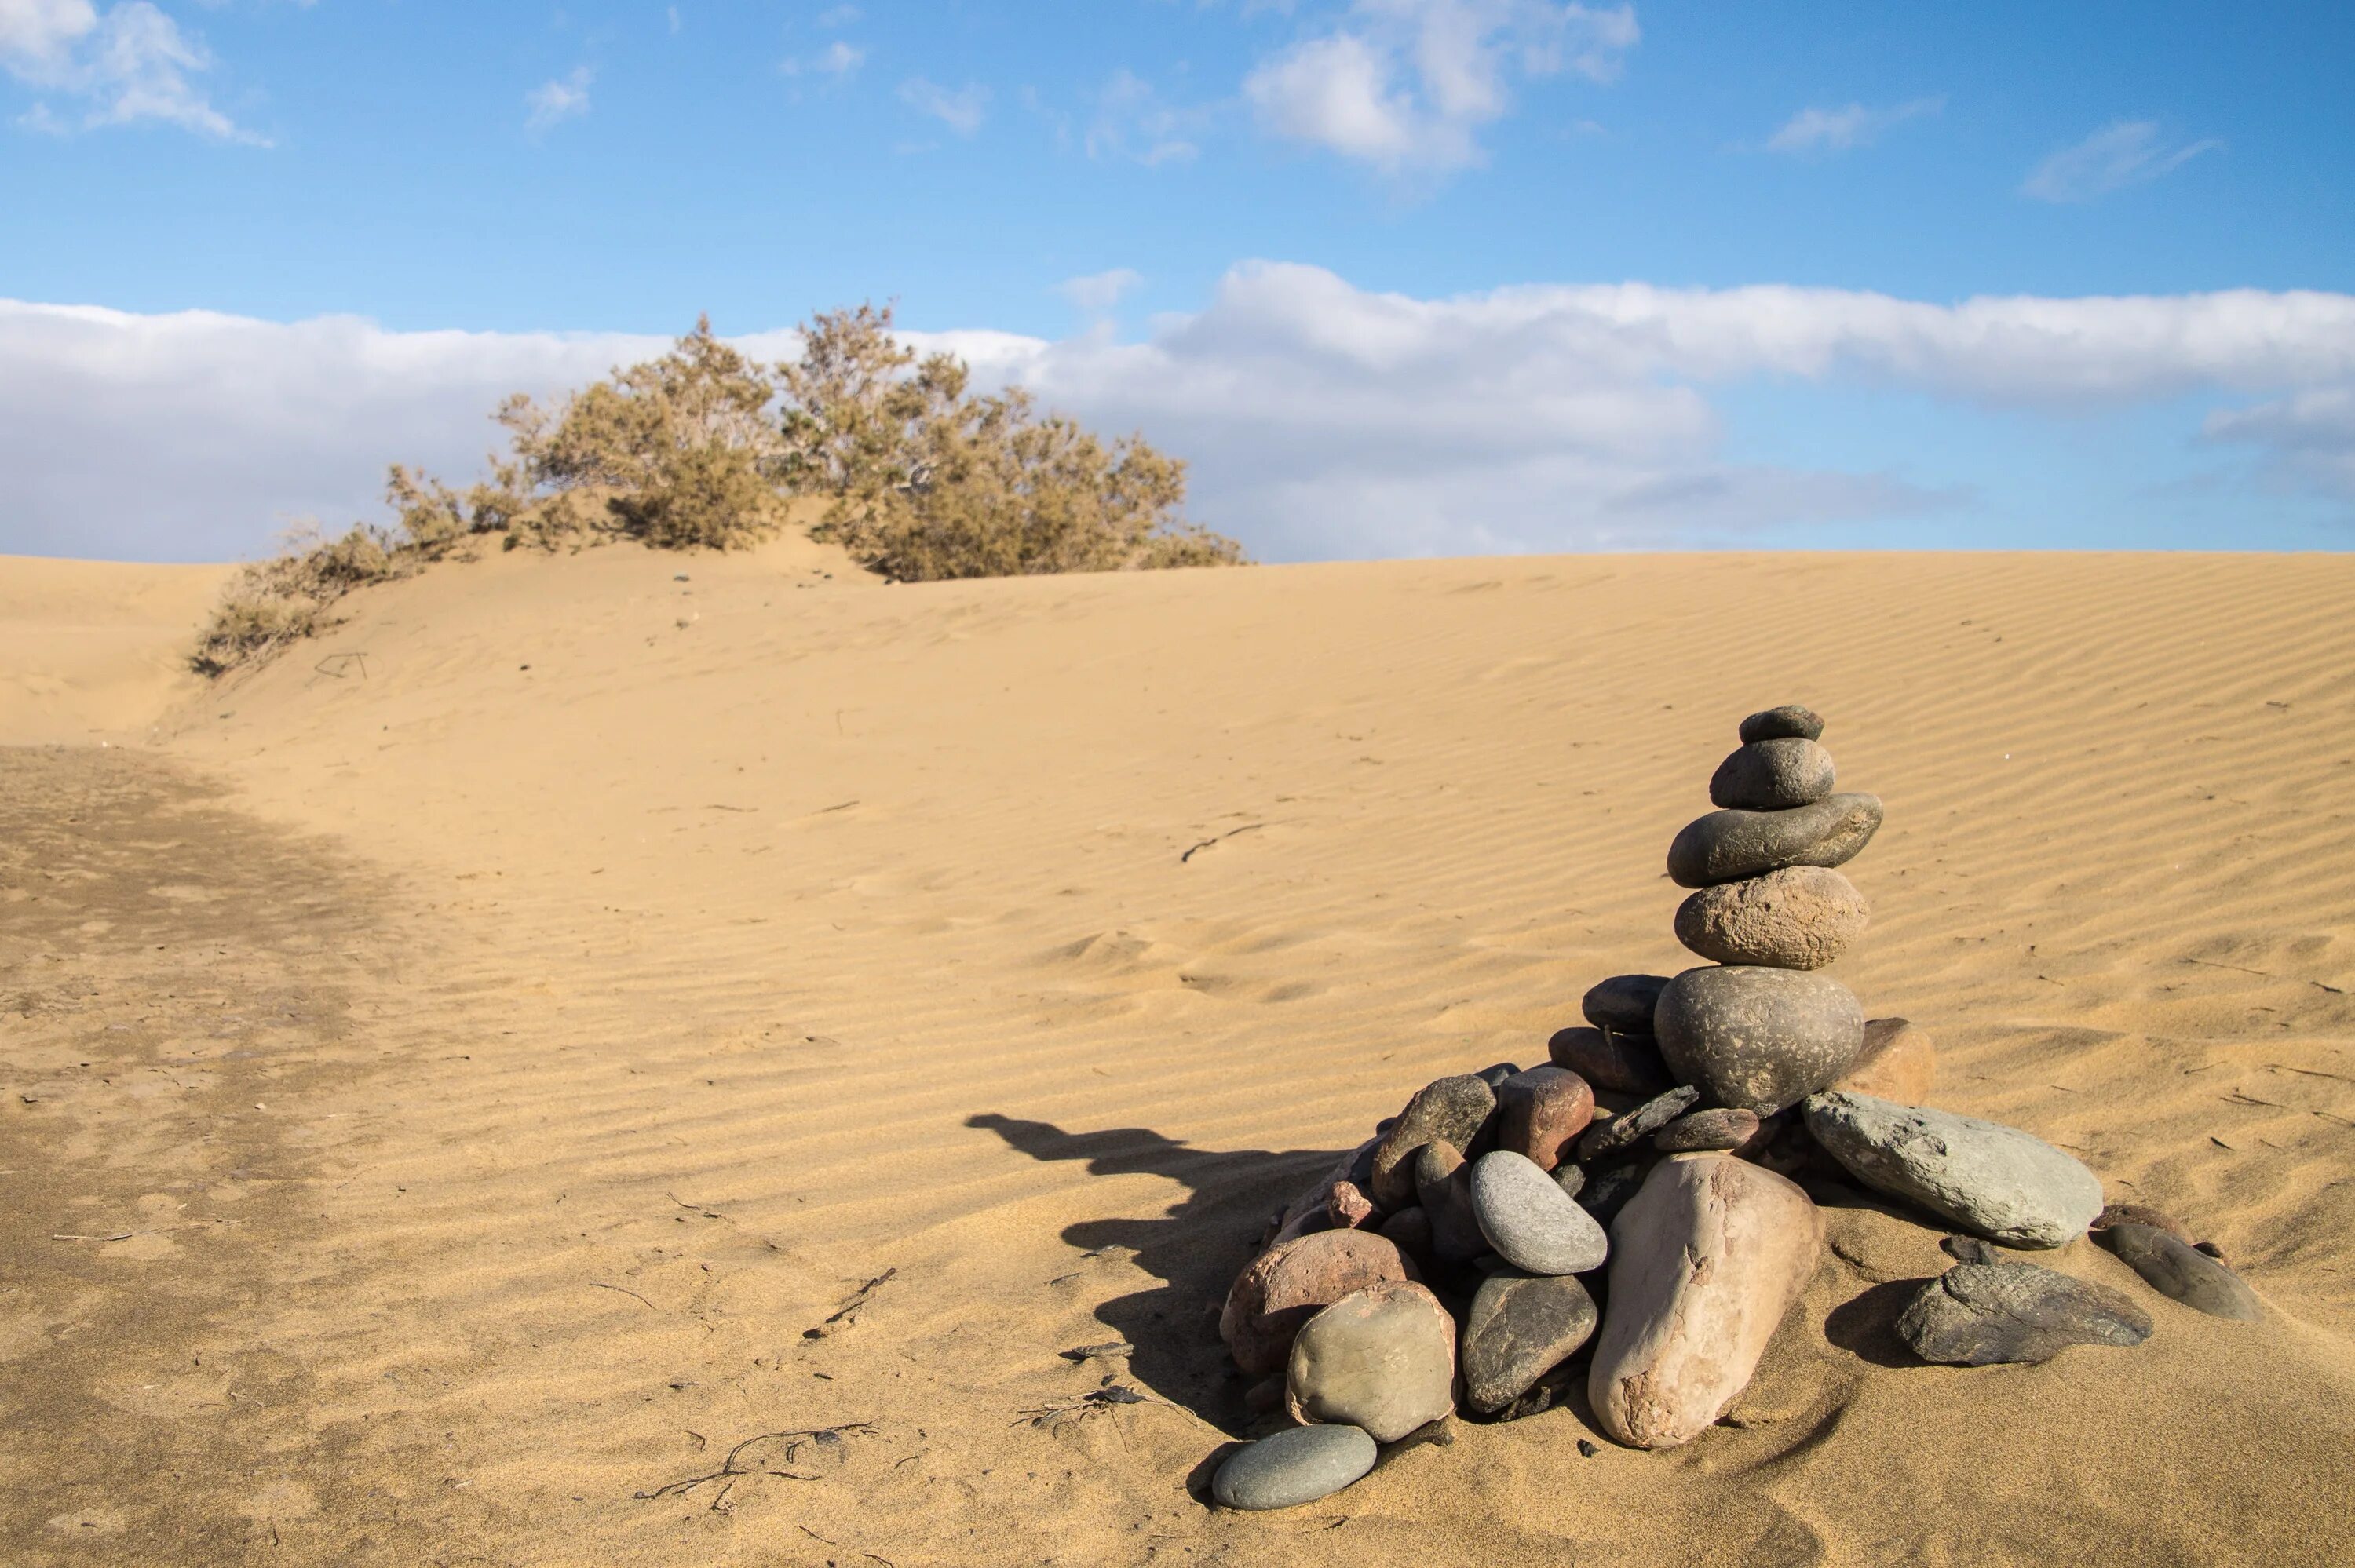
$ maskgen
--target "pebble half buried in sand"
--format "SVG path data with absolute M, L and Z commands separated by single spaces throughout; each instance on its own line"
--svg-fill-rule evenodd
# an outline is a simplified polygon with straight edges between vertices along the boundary
M 1279 1432 L 1243 1447 L 1222 1463 L 1212 1482 L 1213 1500 L 1230 1509 L 1257 1510 L 1288 1508 L 1313 1501 L 1346 1488 L 1370 1472 L 1380 1454 L 1375 1439 L 1359 1427 L 1338 1424 L 1319 1424 Z
M 2137 1224 L 2115 1224 L 2097 1233 L 2098 1238 L 2158 1292 L 2211 1316 L 2243 1321 L 2255 1321 L 2263 1312 L 2255 1293 L 2226 1266 L 2162 1229 Z
M 1831 755 L 1810 738 L 1775 737 L 1745 744 L 1728 756 L 1715 771 L 1708 787 L 1710 801 L 1721 808 L 1763 811 L 1780 810 L 1815 803 L 1833 792 L 1837 771 Z
M 1753 966 L 1725 966 L 1687 969 L 1664 991 L 1658 1010 L 1659 1044 L 1665 1065 L 1678 1081 L 1700 1087 L 1709 1105 L 1745 1107 L 1764 1118 L 1836 1082 L 1851 1065 L 1863 1042 L 1862 1007 L 1845 985 L 1825 974 Z
M 1806 1127 L 1819 1145 L 1868 1187 L 1906 1200 L 1974 1234 L 2016 1246 L 2053 1248 L 2083 1235 L 2105 1205 L 2099 1181 L 2080 1161 L 2026 1131 L 1985 1120 L 1842 1091 L 1811 1097 L 1804 1105 Z
M 1837 960 L 1867 926 L 1870 907 L 1851 883 L 1838 871 L 1817 866 L 1794 866 L 1693 892 L 1676 911 L 1674 928 L 1679 943 L 1702 957 L 1723 964 L 1759 965 L 1805 970 L 1818 969 Z
M 1821 1219 L 1806 1192 L 1784 1177 L 1723 1153 L 1673 1156 L 1657 1167 L 1612 1225 L 1613 1255 L 1604 1325 L 1589 1375 L 1589 1396 L 1598 1422 L 1616 1440 L 1641 1448 L 1659 1448 L 1686 1442 L 1708 1428 L 1749 1382 L 1776 1327 L 1814 1271 L 1820 1247 Z
M 1605 1262 L 1609 1240 L 1598 1223 L 1546 1172 L 1522 1155 L 1498 1150 L 1485 1156 L 1474 1166 L 1471 1186 L 1473 1208 L 1481 1230 L 1497 1253 L 1515 1267 L 1529 1274 L 1571 1275 L 1594 1268 Z
M 1287 1380 L 1287 1409 L 1302 1423 L 1343 1423 L 1363 1427 L 1377 1442 L 1391 1442 L 1452 1412 L 1455 1361 L 1455 1327 L 1452 1316 L 1430 1291 L 1417 1283 L 1383 1283 L 1345 1298 L 1311 1318 L 1294 1342 Z
M 1875 795 L 1851 792 L 1834 794 L 1814 804 L 1778 811 L 1718 810 L 1697 819 L 1677 833 L 1668 852 L 1668 871 L 1677 885 L 1695 889 L 1750 877 L 1791 865 L 1838 867 L 1862 851 L 1882 821 L 1882 806 Z
M 1961 1264 L 1925 1284 L 1896 1320 L 1896 1333 L 1923 1359 L 1934 1363 L 1966 1365 L 2041 1362 L 2075 1344 L 2134 1347 L 2148 1339 L 2152 1326 L 2148 1315 L 2118 1291 L 2030 1264 Z

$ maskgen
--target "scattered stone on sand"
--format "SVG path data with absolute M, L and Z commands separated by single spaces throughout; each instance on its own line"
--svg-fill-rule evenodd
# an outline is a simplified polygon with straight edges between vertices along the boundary
M 1320 1424 L 1284 1430 L 1245 1446 L 1222 1463 L 1212 1482 L 1212 1497 L 1220 1505 L 1231 1509 L 1258 1510 L 1294 1507 L 1326 1497 L 1354 1483 L 1371 1470 L 1380 1452 L 1374 1439 L 1364 1430 L 1349 1425 Z
M 1220 1317 L 1220 1330 L 1238 1366 L 1250 1374 L 1264 1374 L 1284 1367 L 1293 1339 L 1303 1324 L 1320 1308 L 1371 1284 L 1408 1279 L 1408 1268 L 1397 1246 L 1383 1235 L 1361 1230 L 1326 1230 L 1278 1244 L 1248 1265 L 1233 1282 Z
M 1455 1357 L 1455 1320 L 1435 1297 L 1421 1284 L 1385 1281 L 1344 1298 L 1310 1318 L 1292 1344 L 1286 1403 L 1294 1418 L 1305 1423 L 1333 1422 L 1359 1425 L 1378 1443 L 1390 1443 L 1452 1413 Z
M 1566 1068 L 1546 1065 L 1525 1070 L 1504 1081 L 1497 1089 L 1497 1148 L 1524 1155 L 1544 1170 L 1552 1171 L 1568 1156 L 1571 1148 L 1593 1118 L 1593 1091 L 1582 1077 Z
M 2017 1247 L 2054 1247 L 2082 1236 L 2104 1206 L 2100 1182 L 2079 1160 L 2029 1133 L 1993 1122 L 1843 1091 L 1830 1091 L 1806 1101 L 1805 1122 L 1818 1144 L 1866 1186 L 1908 1201 L 1972 1233 Z
M 1474 1164 L 1471 1183 L 1473 1208 L 1480 1228 L 1494 1250 L 1516 1268 L 1530 1274 L 1570 1275 L 1598 1267 L 1607 1256 L 1608 1240 L 1601 1225 L 1544 1171 L 1522 1155 L 1497 1150 Z
M 1594 1173 L 1572 1197 L 1601 1225 L 1607 1226 L 1641 1188 L 1653 1167 L 1646 1163 L 1636 1162 L 1606 1167 Z
M 1675 915 L 1675 935 L 1687 948 L 1718 963 L 1813 970 L 1833 963 L 1865 928 L 1870 913 L 1867 902 L 1841 872 L 1816 866 L 1789 866 L 1757 876 L 1700 889 L 1686 898 Z
M 1607 1308 L 1588 1381 L 1594 1416 L 1610 1436 L 1635 1447 L 1658 1448 L 1686 1442 L 1706 1429 L 1747 1385 L 1774 1331 L 1815 1270 L 1822 1225 L 1814 1204 L 1797 1185 L 1758 1166 L 1723 1154 L 1692 1154 L 1663 1160 L 1614 1222 Z
M 1470 1169 L 1454 1145 L 1443 1139 L 1424 1145 L 1418 1152 L 1415 1163 L 1415 1185 L 1420 1206 L 1428 1217 L 1433 1252 L 1443 1260 L 1464 1261 L 1476 1256 L 1489 1246 L 1473 1213 Z
M 2112 1224 L 2101 1232 L 2098 1238 L 2155 1289 L 2181 1303 L 2215 1317 L 2254 1322 L 2263 1314 L 2258 1297 L 2240 1277 L 2221 1262 L 2164 1230 L 2143 1224 Z
M 2151 1206 L 2137 1203 L 2107 1204 L 2089 1228 L 2096 1233 L 2124 1224 L 2142 1225 L 2163 1232 L 2188 1245 L 2199 1245 L 2188 1228 L 2169 1215 Z
M 1922 1105 L 1934 1086 L 1936 1066 L 1934 1048 L 1928 1033 L 1902 1017 L 1867 1020 L 1863 1044 L 1852 1066 L 1833 1087 L 1908 1105 Z
M 1659 992 L 1668 984 L 1668 977 L 1645 974 L 1614 975 L 1593 987 L 1583 995 L 1582 1013 L 1594 1028 L 1612 1030 L 1624 1034 L 1649 1034 L 1653 1029 L 1653 1013 Z
M 1825 727 L 1825 720 L 1812 710 L 1799 705 L 1785 705 L 1750 715 L 1739 726 L 1739 737 L 1744 744 L 1787 737 L 1819 740 Z
M 1462 1075 L 1440 1078 L 1415 1094 L 1392 1127 L 1380 1139 L 1371 1160 L 1369 1195 L 1384 1208 L 1397 1209 L 1414 1201 L 1412 1156 L 1423 1144 L 1441 1139 L 1465 1151 L 1473 1147 L 1496 1102 L 1491 1086 L 1477 1075 Z
M 1861 1044 L 1864 1021 L 1860 1005 L 1849 988 L 1826 974 L 1751 966 L 1723 966 L 1686 969 L 1663 992 L 1657 1013 L 1662 1060 L 1678 1081 L 1700 1087 L 1707 1104 L 1748 1108 L 1764 1117 L 1781 1110 L 1833 1083 L 1849 1068 Z
M 1481 1284 L 1469 1310 L 1461 1351 L 1466 1403 L 1476 1411 L 1492 1414 L 1513 1404 L 1545 1374 L 1574 1353 L 1593 1334 L 1599 1316 L 1585 1287 L 1575 1277 L 1529 1275 L 1516 1271 L 1493 1275 Z
M 1580 1142 L 1576 1155 L 1581 1164 L 1592 1167 L 1610 1160 L 1689 1112 L 1700 1098 L 1700 1089 L 1688 1085 L 1673 1088 L 1620 1115 L 1591 1126 Z
M 1830 754 L 1810 738 L 1782 736 L 1747 742 L 1723 759 L 1710 781 L 1709 791 L 1712 803 L 1725 809 L 1764 811 L 1787 810 L 1811 804 L 1832 793 L 1837 771 Z
M 1748 1108 L 1719 1108 L 1689 1112 L 1666 1124 L 1653 1136 L 1654 1147 L 1665 1152 L 1732 1151 L 1740 1149 L 1759 1133 L 1761 1118 Z
M 1993 1245 L 1978 1237 L 1966 1234 L 1950 1234 L 1941 1239 L 1940 1247 L 1947 1255 L 1963 1264 L 1980 1265 L 1996 1265 L 2005 1261 Z
M 1896 1320 L 1896 1333 L 1926 1361 L 1959 1365 L 2042 1362 L 2073 1344 L 2134 1346 L 2147 1340 L 2153 1326 L 2147 1314 L 2118 1291 L 2039 1266 L 2016 1263 L 1963 1264 L 1925 1284 Z
M 1594 1089 L 1613 1093 L 1654 1096 L 1672 1086 L 1654 1038 L 1648 1033 L 1632 1034 L 1594 1027 L 1568 1027 L 1554 1033 L 1548 1044 L 1550 1063 L 1580 1075 Z
M 1333 1183 L 1327 1194 L 1327 1215 L 1332 1225 L 1337 1228 L 1359 1228 L 1375 1223 L 1380 1213 L 1369 1198 L 1353 1182 L 1343 1181 Z
M 1862 851 L 1882 821 L 1880 799 L 1868 793 L 1835 793 L 1814 804 L 1779 811 L 1716 810 L 1693 821 L 1677 834 L 1668 852 L 1668 868 L 1672 880 L 1682 887 L 1703 888 L 1796 865 L 1838 867 Z

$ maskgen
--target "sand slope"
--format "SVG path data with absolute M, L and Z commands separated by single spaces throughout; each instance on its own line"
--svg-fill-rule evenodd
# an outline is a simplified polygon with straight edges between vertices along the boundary
M 36 1561 L 134 1560 L 175 1527 L 216 1558 L 328 1562 L 671 1563 L 2328 1563 L 2342 1548 L 2355 1474 L 2355 562 L 2186 556 L 1731 556 L 1402 563 L 883 588 L 805 545 L 723 560 L 614 550 L 444 570 L 368 595 L 335 638 L 184 708 L 165 752 L 107 781 L 48 772 L 23 791 L 101 803 L 183 859 L 148 886 L 64 871 L 133 831 L 0 849 L 16 924 L 0 998 L 76 969 L 15 1022 L 3 1128 L 44 1140 L 46 1180 L 10 1259 L 15 1353 L 125 1443 L 186 1455 L 173 1474 L 77 1482 L 59 1429 L 0 1459 Z M 1273 1204 L 1433 1075 L 1541 1054 L 1595 978 L 1681 966 L 1660 859 L 1747 710 L 1784 699 L 1819 706 L 1846 786 L 1881 793 L 1891 822 L 1853 872 L 1877 914 L 1842 978 L 1944 1044 L 1943 1105 L 2031 1127 L 2222 1245 L 2274 1308 L 2254 1330 L 2197 1318 L 2083 1245 L 2057 1265 L 2140 1293 L 2159 1325 L 2151 1346 L 1977 1372 L 1889 1364 L 1895 1282 L 1936 1271 L 1935 1234 L 1856 1202 L 1832 1212 L 1833 1254 L 1731 1423 L 1681 1451 L 1579 1457 L 1575 1409 L 1412 1451 L 1332 1502 L 1272 1519 L 1206 1513 L 1187 1476 L 1245 1422 L 1214 1333 L 1215 1306 Z M 179 895 L 226 991 L 300 990 L 308 1036 L 261 1033 L 254 1006 L 209 1042 L 108 1010 L 181 986 L 125 911 Z M 91 1076 L 234 1045 L 218 1067 L 220 1147 L 130 1171 L 88 1128 L 165 1126 Z M 52 1243 L 240 1189 L 232 1132 L 264 1120 L 298 1203 L 148 1241 Z M 155 1291 L 194 1302 L 181 1329 L 78 1362 L 76 1317 Z M 267 1418 L 178 1363 L 264 1365 Z M 1149 1397 L 1118 1409 L 1073 1405 L 1109 1377 Z M 1135 1354 L 1074 1364 L 1057 1352 L 1113 1340 Z
M 196 634 L 233 568 L 220 566 L 147 566 L 0 556 L 0 745 L 82 744 L 142 736 L 170 703 L 192 694 L 197 683 L 186 666 Z

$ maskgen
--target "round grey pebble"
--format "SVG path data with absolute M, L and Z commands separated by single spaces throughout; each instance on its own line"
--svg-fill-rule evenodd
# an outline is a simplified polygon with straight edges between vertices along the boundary
M 1664 991 L 1658 1012 L 1661 1055 L 1673 1076 L 1700 1088 L 1709 1105 L 1745 1107 L 1764 1117 L 1784 1109 L 1837 1081 L 1849 1068 L 1863 1043 L 1864 1020 L 1860 1003 L 1848 988 L 1827 975 L 1766 967 L 1726 966 L 1686 970 Z
M 1668 983 L 1668 977 L 1643 974 L 1613 976 L 1591 988 L 1582 998 L 1582 1012 L 1590 1023 L 1599 1029 L 1615 1030 L 1623 1033 L 1649 1035 L 1653 1029 L 1653 1014 L 1660 991 Z
M 1835 961 L 1865 928 L 1870 911 L 1866 900 L 1839 871 L 1817 866 L 1793 866 L 1696 891 L 1680 904 L 1673 923 L 1678 940 L 1694 952 L 1715 962 L 1817 970 Z
M 1753 810 L 1779 810 L 1811 804 L 1832 793 L 1837 771 L 1830 754 L 1810 738 L 1779 737 L 1745 744 L 1728 756 L 1716 769 L 1709 787 L 1710 801 L 1722 808 Z
M 1753 714 L 1742 720 L 1739 727 L 1739 738 L 1745 743 L 1781 738 L 1819 739 L 1825 727 L 1824 718 L 1806 706 L 1795 704 L 1782 705 Z
M 1498 1150 L 1484 1156 L 1473 1166 L 1472 1202 L 1478 1225 L 1495 1251 L 1516 1267 L 1534 1275 L 1572 1275 L 1600 1267 L 1608 1255 L 1608 1240 L 1600 1224 L 1544 1171 L 1521 1154 Z
M 1675 835 L 1666 863 L 1671 879 L 1680 886 L 1700 889 L 1794 865 L 1840 866 L 1863 850 L 1882 821 L 1882 806 L 1877 796 L 1858 792 L 1835 793 L 1809 805 L 1776 811 L 1718 810 L 1696 819 Z
M 1370 1471 L 1379 1455 L 1375 1439 L 1359 1427 L 1336 1423 L 1295 1427 L 1247 1445 L 1222 1463 L 1212 1482 L 1212 1496 L 1219 1504 L 1234 1510 L 1263 1510 L 1297 1506 L 1327 1497 L 1354 1483 Z

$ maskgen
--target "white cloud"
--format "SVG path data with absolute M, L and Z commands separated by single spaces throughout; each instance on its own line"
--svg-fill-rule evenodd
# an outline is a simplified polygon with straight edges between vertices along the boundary
M 1768 151 L 1790 154 L 1805 154 L 1843 151 L 1871 143 L 1889 129 L 1906 121 L 1941 111 L 1945 99 L 1932 96 L 1878 110 L 1855 102 L 1835 109 L 1810 107 L 1801 110 L 1774 133 L 1765 144 Z
M 1524 287 L 1436 300 L 1365 291 L 1315 267 L 1257 263 L 1234 269 L 1200 312 L 1158 318 L 1146 341 L 1124 343 L 1092 329 L 1059 342 L 983 331 L 906 335 L 965 356 L 983 387 L 1019 380 L 1102 430 L 1138 430 L 1191 464 L 1194 514 L 1274 558 L 1669 545 L 1721 538 L 1764 524 L 1891 520 L 1935 510 L 1955 497 L 1887 474 L 1731 459 L 1719 395 L 1766 380 L 1901 391 L 1997 408 L 2066 412 L 2211 397 L 2204 434 L 2220 450 L 2246 446 L 2281 480 L 2339 491 L 2355 473 L 2355 295 L 2250 291 L 2142 298 L 1985 298 L 1942 305 L 1855 291 L 1766 286 L 1715 291 L 1621 285 Z M 474 473 L 496 432 L 486 417 L 507 391 L 560 392 L 664 346 L 645 336 L 389 332 L 350 317 L 279 324 L 202 313 L 145 316 L 83 307 L 0 303 L 0 473 L 10 475 L 0 550 L 196 559 L 257 551 L 293 516 L 375 517 L 384 463 L 412 460 L 456 479 Z M 797 352 L 790 332 L 737 340 L 763 359 Z
M 595 73 L 586 65 L 576 68 L 565 77 L 542 83 L 524 95 L 527 110 L 527 129 L 529 133 L 539 135 L 565 120 L 585 115 L 590 110 L 590 90 Z
M 986 119 L 990 95 L 988 89 L 975 82 L 952 91 L 923 78 L 912 78 L 901 83 L 898 90 L 901 101 L 920 112 L 938 119 L 958 136 L 970 137 L 977 132 Z
M 211 103 L 190 78 L 210 69 L 214 62 L 202 43 L 183 32 L 176 21 L 147 0 L 124 0 L 101 13 L 90 0 L 0 0 L 0 69 L 33 89 L 80 101 L 82 128 L 154 122 L 174 124 L 218 139 L 267 146 L 266 140 L 241 129 Z M 59 133 L 69 127 L 47 102 L 37 102 L 22 122 L 34 129 Z
M 1255 68 L 1242 88 L 1265 130 L 1276 135 L 1314 144 L 1388 171 L 1452 169 L 1480 161 L 1478 132 L 1511 109 L 1511 78 L 1543 78 L 1570 70 L 1600 83 L 1614 79 L 1640 35 L 1633 6 L 1598 7 L 1529 0 L 1356 0 L 1341 26 L 1295 43 Z
M 845 40 L 837 39 L 806 58 L 789 58 L 781 63 L 780 69 L 785 76 L 820 75 L 842 78 L 855 72 L 866 58 L 866 50 Z
M 1116 70 L 1097 96 L 1096 110 L 1083 142 L 1090 158 L 1133 160 L 1149 165 L 1191 160 L 1199 152 L 1196 138 L 1209 114 L 1204 109 L 1180 110 L 1165 103 L 1153 85 L 1125 69 Z
M 2222 147 L 2220 140 L 2209 139 L 2169 146 L 2163 140 L 2156 122 L 2118 120 L 2079 143 L 2052 153 L 2034 168 L 2020 187 L 2023 195 L 2055 204 L 2081 203 L 2127 186 L 2157 180 L 2204 153 Z
M 1057 291 L 1077 309 L 1091 316 L 1102 315 L 1112 311 L 1120 300 L 1144 281 L 1142 275 L 1131 269 L 1116 268 L 1098 273 L 1071 278 L 1058 285 Z

